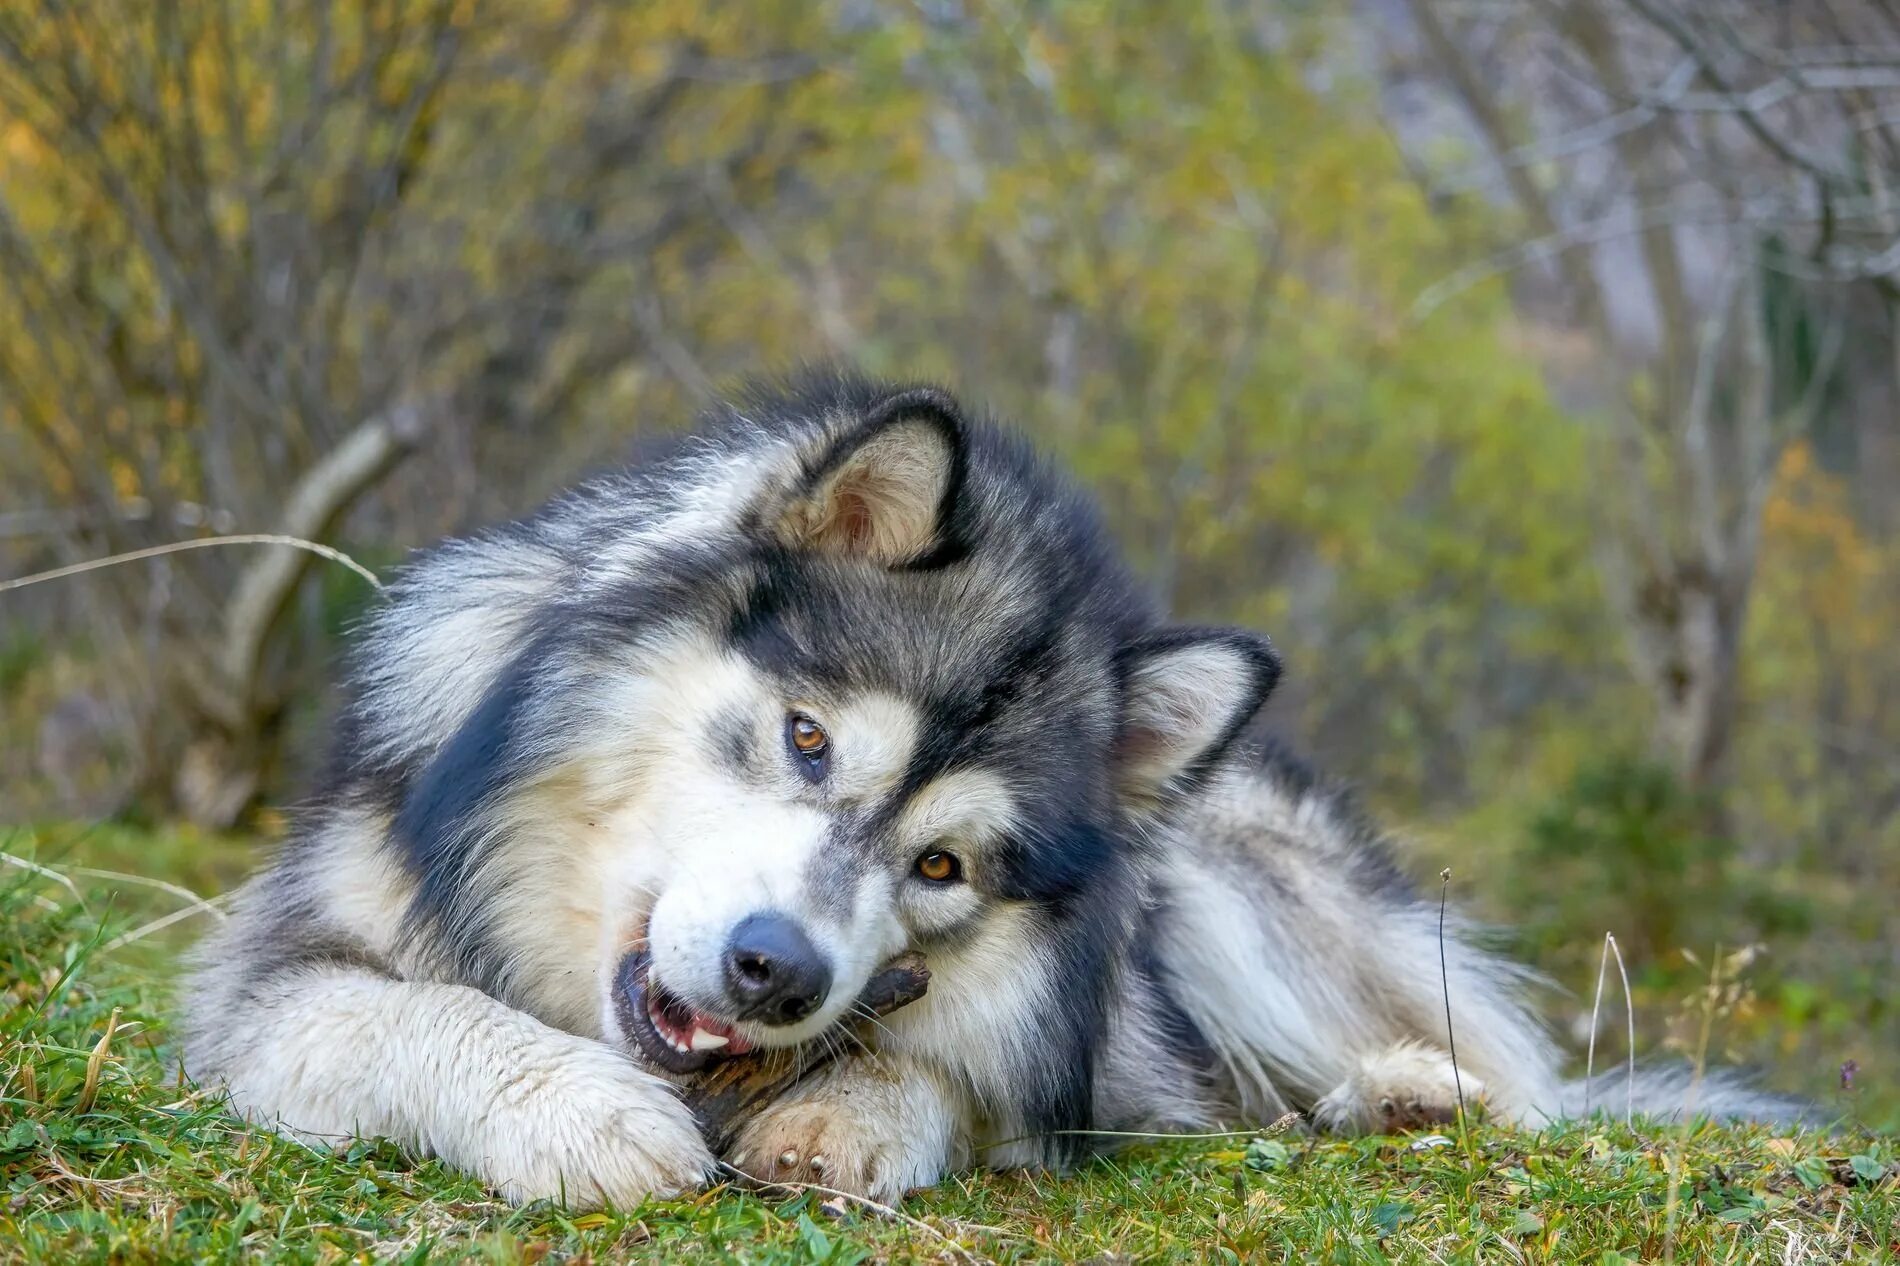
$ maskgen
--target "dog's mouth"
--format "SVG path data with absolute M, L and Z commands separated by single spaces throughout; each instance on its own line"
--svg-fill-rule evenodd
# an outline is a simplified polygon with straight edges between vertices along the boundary
M 749 1053 L 754 1046 L 730 1025 L 687 1004 L 651 978 L 651 957 L 643 947 L 625 956 L 617 970 L 615 984 L 615 1010 L 622 1029 L 648 1059 L 665 1071 L 682 1074 L 697 1072 L 721 1058 Z

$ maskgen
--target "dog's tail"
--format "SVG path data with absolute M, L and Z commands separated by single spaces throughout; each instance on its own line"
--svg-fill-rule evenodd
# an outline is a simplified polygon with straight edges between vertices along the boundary
M 1632 1075 L 1627 1065 L 1565 1084 L 1558 1116 L 1574 1121 L 1595 1114 L 1621 1118 L 1625 1113 L 1655 1121 L 1679 1121 L 1699 1118 L 1749 1122 L 1786 1127 L 1814 1127 L 1827 1125 L 1831 1119 L 1816 1103 L 1754 1086 L 1745 1074 L 1732 1070 L 1708 1070 L 1699 1075 L 1689 1064 L 1638 1065 Z

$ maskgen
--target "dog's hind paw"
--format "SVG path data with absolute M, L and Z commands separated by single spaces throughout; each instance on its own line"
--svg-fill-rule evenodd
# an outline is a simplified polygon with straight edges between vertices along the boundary
M 1483 1084 L 1470 1073 L 1457 1073 L 1447 1052 L 1419 1042 L 1403 1042 L 1371 1055 L 1361 1057 L 1349 1078 L 1314 1105 L 1313 1118 L 1321 1127 L 1341 1132 L 1394 1133 L 1455 1123 L 1459 1111 L 1461 1086 L 1466 1110 L 1475 1110 L 1483 1093 Z

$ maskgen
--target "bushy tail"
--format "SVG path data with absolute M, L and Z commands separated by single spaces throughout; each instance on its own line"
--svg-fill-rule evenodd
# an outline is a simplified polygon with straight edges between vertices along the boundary
M 1612 1069 L 1587 1080 L 1572 1081 L 1563 1087 L 1561 1117 L 1578 1120 L 1595 1112 L 1620 1119 L 1627 1111 L 1652 1120 L 1675 1121 L 1704 1117 L 1717 1120 L 1735 1120 L 1787 1127 L 1828 1125 L 1831 1119 L 1817 1103 L 1765 1090 L 1751 1084 L 1745 1076 L 1730 1070 L 1711 1070 L 1698 1077 L 1688 1064 L 1638 1065 L 1632 1078 L 1627 1066 Z

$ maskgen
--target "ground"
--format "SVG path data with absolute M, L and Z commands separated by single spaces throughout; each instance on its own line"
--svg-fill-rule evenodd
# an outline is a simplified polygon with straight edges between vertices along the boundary
M 548 1206 L 509 1209 L 467 1178 L 380 1144 L 321 1154 L 237 1122 L 182 1081 L 164 1024 L 172 965 L 186 923 L 154 927 L 191 898 L 140 879 L 161 873 L 210 891 L 223 887 L 241 858 L 214 840 L 111 830 L 86 835 L 20 831 L 0 838 L 0 1262 L 285 1260 L 494 1261 L 1227 1261 L 1348 1262 L 1891 1261 L 1900 1255 L 1900 1156 L 1893 1143 L 1850 1125 L 1834 1135 L 1596 1120 L 1530 1134 L 1475 1124 L 1471 1129 L 1343 1142 L 1301 1131 L 1139 1142 L 1072 1175 L 971 1175 L 910 1198 L 897 1216 L 808 1192 L 784 1201 L 719 1186 L 695 1198 L 577 1217 Z

